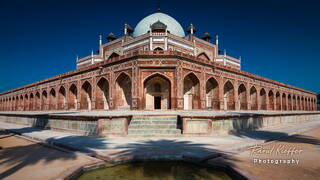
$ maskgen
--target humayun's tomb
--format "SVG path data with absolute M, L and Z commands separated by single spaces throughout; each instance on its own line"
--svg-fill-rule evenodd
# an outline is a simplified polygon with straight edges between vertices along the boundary
M 316 110 L 316 94 L 309 91 L 249 73 L 241 70 L 241 58 L 229 57 L 225 51 L 219 51 L 219 41 L 216 35 L 212 41 L 210 34 L 206 33 L 200 38 L 195 35 L 197 29 L 191 24 L 185 31 L 175 19 L 164 13 L 157 12 L 144 18 L 132 29 L 128 24 L 124 24 L 124 33 L 123 37 L 116 37 L 112 32 L 106 37 L 108 41 L 104 43 L 100 35 L 99 42 L 99 50 L 97 54 L 92 54 L 77 60 L 77 69 L 40 81 L 5 92 L 0 94 L 0 107 L 2 111 L 36 111 L 59 110 L 115 110 L 119 109 L 144 110 L 166 110 L 170 109 L 177 110 L 188 110 L 197 109 L 214 111 L 219 110 L 270 110 L 291 111 L 296 110 L 312 111 Z

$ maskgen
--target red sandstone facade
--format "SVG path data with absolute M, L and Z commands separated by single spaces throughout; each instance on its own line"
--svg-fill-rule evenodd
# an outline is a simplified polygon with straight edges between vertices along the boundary
M 316 94 L 305 90 L 242 71 L 240 66 L 241 60 L 224 54 L 220 55 L 218 49 L 218 39 L 214 44 L 209 42 L 210 38 L 208 34 L 202 39 L 196 37 L 192 31 L 188 36 L 180 37 L 170 32 L 164 23 L 157 22 L 150 26 L 150 31 L 136 37 L 131 37 L 129 25 L 125 25 L 125 35 L 119 39 L 108 35 L 109 42 L 102 44 L 100 39 L 99 53 L 78 60 L 76 70 L 5 92 L 0 94 L 0 111 L 33 111 L 56 110 L 105 110 L 122 109 L 143 110 L 166 109 L 189 110 L 193 109 L 212 110 L 302 110 L 310 111 L 316 110 Z

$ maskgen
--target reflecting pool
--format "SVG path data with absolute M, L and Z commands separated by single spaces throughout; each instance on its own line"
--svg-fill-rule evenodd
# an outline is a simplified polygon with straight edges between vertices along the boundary
M 118 180 L 122 179 L 129 180 L 221 180 L 227 180 L 232 179 L 228 174 L 223 171 L 221 171 L 205 167 L 199 166 L 189 163 L 177 161 L 148 161 L 146 162 L 134 162 L 118 165 L 90 171 L 86 172 L 79 177 L 78 180 L 87 180 L 91 179 L 98 180 Z

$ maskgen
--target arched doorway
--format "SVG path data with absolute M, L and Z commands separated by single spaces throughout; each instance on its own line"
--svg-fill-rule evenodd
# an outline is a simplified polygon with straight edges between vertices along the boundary
M 58 93 L 58 109 L 60 110 L 64 110 L 66 105 L 66 91 L 64 87 L 62 86 L 61 86 Z
M 151 110 L 156 109 L 170 109 L 171 103 L 171 84 L 169 80 L 169 79 L 162 75 L 158 74 L 151 76 L 144 81 L 144 90 L 145 98 L 144 96 L 145 102 L 145 109 Z
M 297 110 L 301 110 L 301 105 L 300 96 L 297 96 Z
M 258 110 L 258 98 L 257 98 L 258 96 L 256 88 L 253 86 L 252 86 L 250 90 L 250 96 L 251 110 Z
M 82 86 L 81 89 L 81 96 L 80 105 L 80 109 L 89 110 L 91 110 L 92 104 L 91 105 L 92 99 L 92 88 L 91 84 L 87 81 L 85 81 Z
M 72 84 L 69 89 L 68 100 L 68 109 L 72 110 L 76 110 L 77 109 L 78 99 L 78 92 L 77 88 L 75 84 Z
M 206 84 L 206 105 L 208 109 L 219 110 L 220 110 L 219 93 L 219 89 L 218 82 L 213 78 L 209 78 Z
M 287 110 L 287 102 L 286 95 L 287 94 L 283 93 L 282 98 L 282 110 Z
M 131 109 L 132 100 L 131 87 L 131 80 L 129 76 L 127 74 L 123 73 L 117 78 L 116 83 L 116 93 L 115 91 L 116 97 L 116 108 L 119 109 Z
M 200 83 L 196 75 L 192 73 L 191 73 L 185 77 L 184 80 L 184 109 L 187 110 L 196 109 L 200 109 Z
M 260 109 L 263 110 L 267 110 L 267 106 L 266 99 L 267 99 L 266 92 L 264 88 L 263 87 L 260 91 Z
M 238 89 L 238 96 L 240 108 L 238 109 L 243 110 L 247 110 L 247 95 L 246 86 L 245 88 L 244 84 L 241 84 Z
M 235 110 L 235 92 L 233 84 L 229 81 L 227 81 L 224 86 L 224 102 L 225 110 Z
M 96 109 L 102 109 L 106 110 L 109 109 L 110 105 L 109 98 L 109 85 L 108 81 L 104 78 L 102 78 L 98 81 L 97 85 L 96 96 Z
M 52 88 L 49 93 L 49 110 L 55 110 L 56 108 L 56 91 Z
M 274 110 L 274 94 L 272 90 L 270 90 L 268 94 L 269 106 L 269 110 Z

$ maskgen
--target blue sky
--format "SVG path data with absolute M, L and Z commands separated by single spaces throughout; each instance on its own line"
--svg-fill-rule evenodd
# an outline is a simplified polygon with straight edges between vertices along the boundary
M 185 28 L 192 22 L 196 27 L 198 36 L 202 38 L 203 32 L 208 32 L 212 35 L 219 34 L 220 39 L 219 44 L 221 50 L 226 49 L 228 54 L 235 57 L 242 56 L 242 70 L 312 91 L 320 94 L 320 81 L 319 74 L 320 60 L 318 55 L 320 51 L 320 14 L 318 1 L 276 1 L 272 0 L 264 1 L 229 0 L 223 1 L 195 0 L 185 1 L 164 0 L 160 2 L 161 11 L 173 17 Z M 105 37 L 111 31 L 118 36 L 122 36 L 123 24 L 127 23 L 134 27 L 144 17 L 156 11 L 157 1 L 146 0 L 120 1 L 92 0 L 88 1 L 74 0 L 65 1 L 59 0 L 31 0 L 27 1 L 7 0 L 0 0 L 0 20 L 1 24 L 0 33 L 0 92 L 8 90 L 75 69 L 76 54 L 82 57 L 90 54 L 92 49 L 96 50 L 98 46 L 98 35 L 101 34 Z

